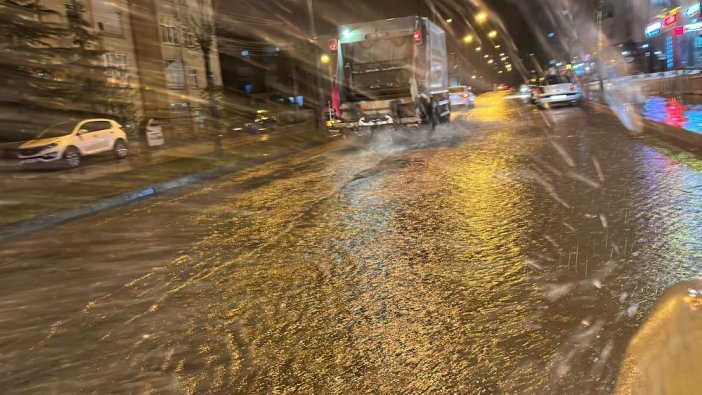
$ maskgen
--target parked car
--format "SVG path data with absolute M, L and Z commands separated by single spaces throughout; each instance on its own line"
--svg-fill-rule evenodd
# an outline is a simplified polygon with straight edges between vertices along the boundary
M 579 87 L 572 78 L 566 75 L 559 75 L 555 74 L 545 76 L 543 82 L 539 87 L 536 96 L 536 104 L 539 108 L 543 108 L 547 106 L 562 105 L 575 105 L 579 104 L 581 97 L 581 91 Z
M 255 115 L 251 114 L 246 116 L 241 117 L 230 123 L 230 131 L 234 133 L 257 133 L 267 131 L 275 130 L 278 124 L 278 120 L 277 116 L 273 115 L 267 110 L 257 110 Z
M 128 154 L 128 141 L 126 133 L 121 125 L 115 121 L 108 119 L 87 119 L 79 121 L 67 121 L 54 124 L 44 129 L 33 139 L 25 142 L 18 147 L 17 157 L 22 165 L 58 163 L 63 163 L 66 167 L 73 168 L 80 165 L 82 157 L 104 153 L 112 152 L 117 159 L 124 159 Z
M 266 110 L 258 110 L 255 117 L 253 122 L 246 125 L 251 131 L 258 132 L 264 132 L 274 130 L 278 127 L 278 117 L 277 117 Z
M 534 104 L 536 96 L 538 92 L 538 86 L 530 84 L 522 84 L 519 91 L 520 95 L 524 100 L 525 104 L 527 101 Z
M 476 98 L 475 94 L 472 93 L 470 88 L 466 86 L 456 86 L 449 88 L 449 98 L 451 106 L 466 106 L 471 107 L 475 106 Z

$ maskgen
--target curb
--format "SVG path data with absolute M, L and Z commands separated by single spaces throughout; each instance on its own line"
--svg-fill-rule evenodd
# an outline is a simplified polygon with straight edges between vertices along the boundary
M 335 140 L 331 139 L 325 142 L 308 143 L 297 149 L 291 149 L 241 164 L 226 165 L 218 168 L 197 173 L 145 187 L 133 191 L 102 199 L 84 206 L 57 212 L 57 213 L 41 216 L 6 226 L 0 227 L 0 244 L 20 237 L 58 225 L 73 221 L 154 197 L 169 191 L 195 183 L 219 178 L 283 158 L 292 154 L 330 143 Z

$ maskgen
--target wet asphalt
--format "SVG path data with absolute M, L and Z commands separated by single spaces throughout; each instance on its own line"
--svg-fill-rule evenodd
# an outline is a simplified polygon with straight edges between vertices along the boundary
M 610 115 L 575 107 L 542 112 L 497 93 L 478 96 L 478 108 L 457 112 L 452 122 L 432 132 L 421 130 L 378 136 L 368 144 L 340 140 L 209 183 L 200 184 L 0 245 L 0 387 L 3 393 L 476 393 L 608 393 L 613 388 L 627 342 L 667 286 L 702 274 L 702 159 L 656 139 L 632 137 Z

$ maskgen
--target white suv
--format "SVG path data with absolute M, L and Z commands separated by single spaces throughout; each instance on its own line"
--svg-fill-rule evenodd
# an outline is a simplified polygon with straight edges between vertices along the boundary
M 18 157 L 23 165 L 63 162 L 66 166 L 72 168 L 80 165 L 81 157 L 113 151 L 116 158 L 123 159 L 128 155 L 127 137 L 125 132 L 120 124 L 112 120 L 106 119 L 86 119 L 88 120 L 63 122 L 55 124 L 43 130 L 37 137 L 22 144 L 19 148 Z

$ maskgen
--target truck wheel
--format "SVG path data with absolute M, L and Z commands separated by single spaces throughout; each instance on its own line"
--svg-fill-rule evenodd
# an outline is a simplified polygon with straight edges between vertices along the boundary
M 441 117 L 441 122 L 444 123 L 450 123 L 451 119 L 451 109 L 450 105 L 447 105 L 448 115 Z
M 419 108 L 421 123 L 425 125 L 430 123 L 431 121 L 430 107 L 423 101 L 421 101 L 418 106 Z
M 432 130 L 434 130 L 435 129 L 437 125 L 441 123 L 439 106 L 436 102 L 432 102 L 431 113 L 431 118 Z

